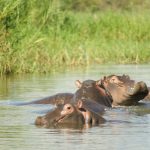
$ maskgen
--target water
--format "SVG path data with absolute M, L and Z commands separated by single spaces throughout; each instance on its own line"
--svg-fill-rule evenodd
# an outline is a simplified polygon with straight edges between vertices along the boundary
M 106 112 L 104 116 L 107 120 L 107 122 L 98 126 L 90 128 L 86 127 L 82 129 L 62 128 L 57 129 L 51 128 L 50 129 L 35 127 L 34 122 L 35 118 L 40 115 L 44 115 L 52 107 L 43 105 L 39 105 L 17 106 L 16 104 L 22 102 L 26 102 L 34 100 L 54 94 L 60 92 L 74 92 L 76 88 L 73 82 L 78 79 L 82 81 L 86 79 L 93 79 L 97 80 L 104 75 L 117 74 L 121 75 L 126 74 L 130 75 L 134 79 L 138 81 L 144 80 L 150 86 L 150 65 L 140 65 L 138 66 L 134 65 L 100 66 L 97 65 L 86 68 L 82 68 L 69 70 L 65 70 L 44 75 L 17 75 L 9 77 L 4 77 L 0 78 L 0 150 L 34 150 L 32 149 L 43 150 L 48 149 L 52 150 L 75 149 L 73 150 L 80 149 L 93 150 L 97 149 L 106 150 L 110 149 L 119 150 L 123 149 L 138 150 L 149 150 L 150 144 L 150 103 L 148 102 L 141 106 L 135 106 L 123 108 L 118 108 L 111 111 Z

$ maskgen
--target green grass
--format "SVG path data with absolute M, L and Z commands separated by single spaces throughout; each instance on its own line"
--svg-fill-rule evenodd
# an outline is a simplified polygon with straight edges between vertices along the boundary
M 7 0 L 2 0 L 5 7 L 0 6 L 1 9 L 0 20 L 0 74 L 15 73 L 49 72 L 53 69 L 62 66 L 70 66 L 87 65 L 95 63 L 104 64 L 110 63 L 117 64 L 129 64 L 150 63 L 150 21 L 149 16 L 150 12 L 149 10 L 135 11 L 125 11 L 116 10 L 118 11 L 109 10 L 93 12 L 78 12 L 61 10 L 59 1 L 52 1 L 43 0 L 43 6 L 37 4 L 33 1 L 28 2 L 19 0 L 11 0 L 12 3 L 6 4 Z

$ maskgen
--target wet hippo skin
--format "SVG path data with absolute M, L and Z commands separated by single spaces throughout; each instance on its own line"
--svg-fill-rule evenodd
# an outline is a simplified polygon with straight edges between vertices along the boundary
M 114 75 L 109 75 L 111 76 L 107 76 L 102 79 L 97 81 L 91 80 L 86 80 L 82 82 L 78 80 L 75 82 L 78 89 L 75 93 L 58 93 L 58 94 L 47 97 L 40 100 L 35 101 L 27 103 L 28 104 L 50 104 L 58 106 L 59 105 L 63 105 L 71 102 L 76 103 L 78 100 L 83 98 L 90 99 L 108 107 L 115 106 L 123 105 L 124 106 L 137 105 L 140 100 L 145 99 L 150 99 L 150 93 L 148 96 L 148 90 L 147 86 L 143 81 L 139 82 L 135 82 L 134 80 L 131 80 L 129 76 L 125 75 L 120 76 Z
M 35 101 L 27 103 L 25 104 L 50 104 L 58 106 L 59 105 L 65 105 L 67 103 L 77 103 L 78 101 L 79 100 L 83 98 L 86 99 L 90 99 L 97 102 L 98 103 L 106 106 L 111 107 L 112 99 L 113 98 L 109 95 L 107 93 L 104 88 L 102 88 L 98 85 L 100 81 L 101 80 L 96 81 L 92 80 L 86 80 L 82 82 L 81 82 L 78 80 L 77 79 L 75 83 L 78 88 L 78 89 L 74 94 L 70 93 L 59 93 L 55 95 L 51 96 Z
M 71 104 L 66 104 L 62 107 L 58 106 L 55 110 L 52 111 L 47 113 L 46 115 L 37 117 L 35 121 L 35 125 L 46 127 L 57 127 L 62 125 L 63 127 L 64 125 L 68 126 L 73 124 L 74 125 L 83 125 L 84 123 L 84 117 L 81 112 L 76 109 L 76 107 Z
M 56 94 L 48 97 L 42 98 L 42 99 L 30 102 L 28 102 L 22 105 L 37 104 L 48 104 L 57 105 L 55 106 L 59 105 L 63 105 L 70 102 L 74 95 L 73 93 L 58 93 Z
M 94 101 L 98 103 L 99 104 L 109 107 L 111 107 L 112 99 L 112 97 L 108 95 L 104 88 L 99 87 L 100 82 L 101 84 L 100 80 L 96 81 L 92 80 L 86 80 L 82 82 L 81 83 L 78 79 L 76 82 L 76 87 L 77 85 L 78 89 L 75 93 L 72 99 L 73 102 L 78 102 L 78 100 L 83 99 L 89 99 Z
M 80 110 L 84 117 L 85 123 L 86 124 L 91 124 L 92 126 L 95 125 L 102 123 L 104 123 L 106 120 L 101 116 L 103 115 L 105 111 L 108 107 L 107 107 L 103 105 L 99 104 L 96 102 L 92 100 L 86 99 L 81 99 L 83 100 L 79 100 L 77 104 L 78 109 Z
M 42 116 L 38 116 L 35 121 L 35 125 L 39 126 L 48 127 L 57 127 L 66 126 L 68 127 L 73 125 L 77 127 L 78 126 L 82 126 L 86 124 L 93 125 L 97 125 L 97 124 L 105 122 L 105 120 L 102 116 L 105 110 L 103 105 L 100 105 L 95 102 L 91 101 L 89 101 L 89 104 L 94 103 L 89 108 L 87 104 L 88 100 L 82 101 L 84 100 L 80 100 L 76 105 L 70 103 L 66 104 L 63 106 L 59 106 L 54 110 L 47 113 L 46 115 Z M 94 109 L 99 105 L 97 110 Z
M 148 94 L 148 90 L 147 86 L 143 81 L 139 82 L 135 82 L 135 80 L 131 80 L 129 76 L 125 75 L 119 76 L 115 75 L 111 75 L 109 76 L 105 76 L 101 81 L 100 87 L 102 87 L 111 95 L 113 100 L 112 104 L 113 106 L 124 105 L 124 106 L 137 105 L 140 100 L 144 99 L 147 94 Z

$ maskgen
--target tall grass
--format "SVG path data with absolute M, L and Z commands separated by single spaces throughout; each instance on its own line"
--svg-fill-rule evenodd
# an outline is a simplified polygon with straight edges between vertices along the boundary
M 61 4 L 59 0 L 42 0 L 44 1 L 36 0 L 29 1 L 23 0 L 1 0 L 0 5 L 1 14 L 0 15 L 0 74 L 14 73 L 50 72 L 53 68 L 62 66 L 83 65 L 87 65 L 93 63 L 97 63 L 101 64 L 106 63 L 114 63 L 118 64 L 133 63 L 146 63 L 150 62 L 150 27 L 149 10 L 135 11 L 128 11 L 114 10 L 78 12 L 64 9 L 61 9 Z

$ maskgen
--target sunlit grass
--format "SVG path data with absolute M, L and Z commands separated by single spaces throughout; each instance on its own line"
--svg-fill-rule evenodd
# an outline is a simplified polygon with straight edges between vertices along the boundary
M 58 1 L 43 1 L 43 7 L 34 3 L 34 1 L 29 2 L 18 0 L 10 5 L 4 5 L 7 6 L 1 10 L 1 21 L 0 39 L 1 43 L 0 52 L 0 74 L 11 73 L 21 73 L 44 72 L 50 72 L 54 67 L 69 66 L 88 65 L 93 63 L 97 63 L 101 64 L 106 63 L 124 64 L 143 63 L 150 63 L 150 26 L 149 11 L 130 12 L 124 11 L 112 11 L 108 10 L 103 12 L 97 12 L 93 13 L 89 12 L 82 12 L 64 11 L 60 10 Z M 22 15 L 22 9 L 26 10 Z M 14 14 L 10 13 L 14 11 Z

